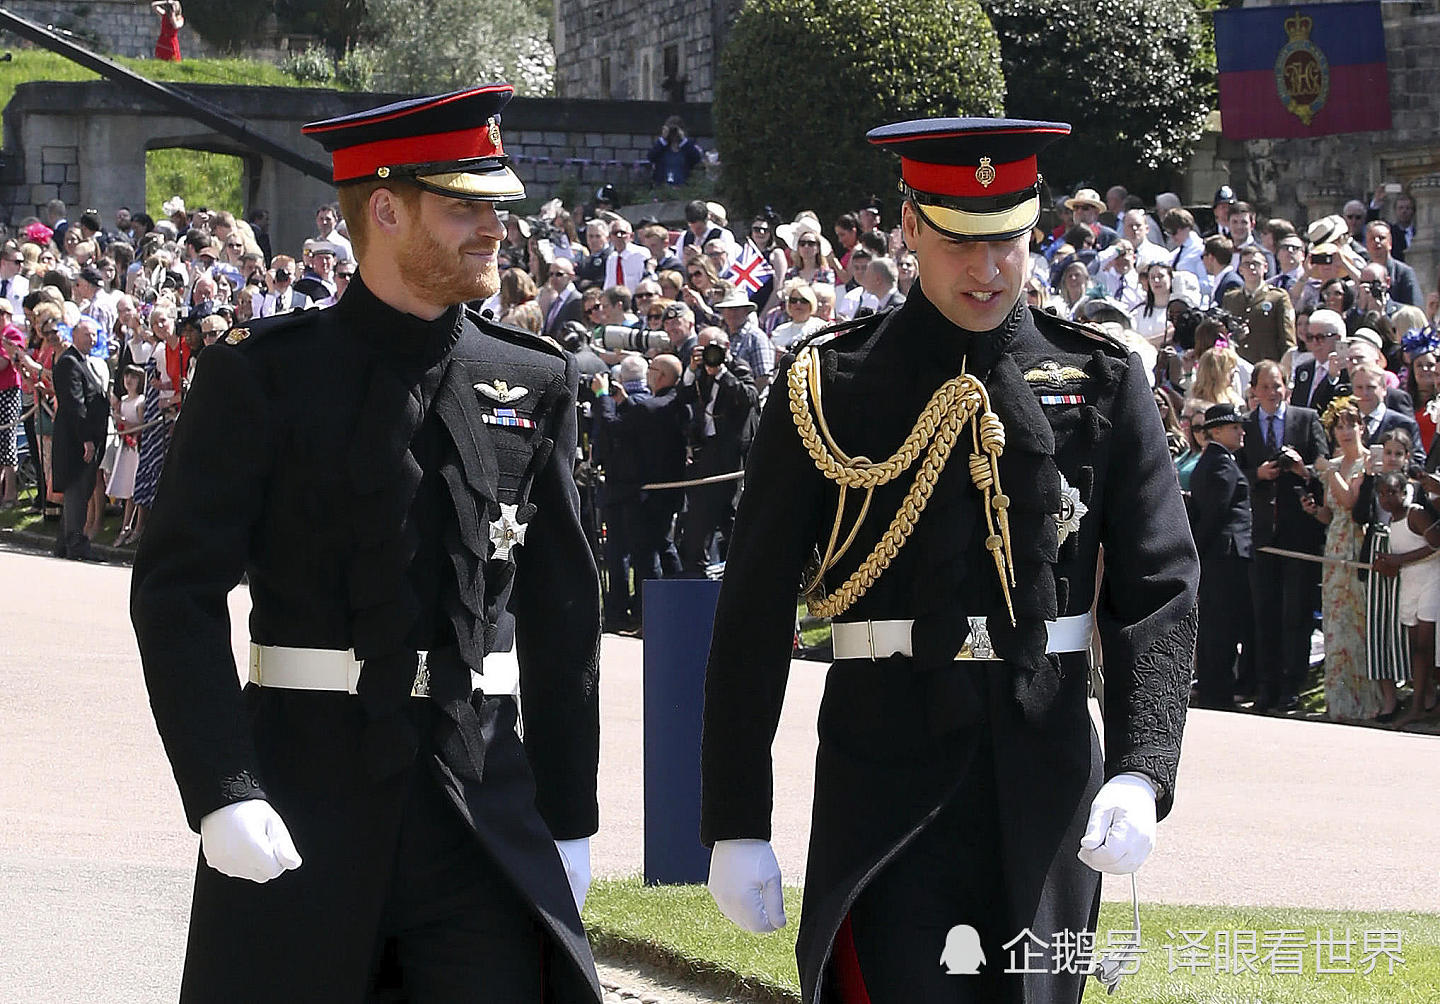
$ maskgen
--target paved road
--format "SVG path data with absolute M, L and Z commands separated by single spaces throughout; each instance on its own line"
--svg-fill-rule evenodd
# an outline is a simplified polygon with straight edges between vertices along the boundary
M 0 1001 L 156 1001 L 174 999 L 197 842 L 186 826 L 148 709 L 126 610 L 129 570 L 0 550 L 0 592 L 5 608 L 0 664 Z M 1177 808 L 1161 829 L 1161 844 L 1140 875 L 1140 896 L 1149 901 L 1434 911 L 1440 900 L 1440 855 L 1432 835 L 1440 831 L 1440 741 L 1431 736 L 1197 711 L 1190 718 Z M 602 830 L 593 844 L 597 874 L 627 874 L 641 870 L 641 647 L 638 641 L 606 636 L 603 656 Z M 822 666 L 796 663 L 776 748 L 776 848 L 788 880 L 802 879 Z M 231 597 L 235 650 L 243 650 L 248 595 L 242 588 Z M 1113 883 L 1107 896 L 1128 896 L 1128 884 Z

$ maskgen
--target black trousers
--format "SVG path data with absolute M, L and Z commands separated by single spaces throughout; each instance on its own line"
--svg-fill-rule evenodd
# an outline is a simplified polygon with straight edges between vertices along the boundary
M 1258 706 L 1265 707 L 1296 697 L 1308 673 L 1310 645 L 1315 605 L 1314 589 L 1319 578 L 1318 565 L 1296 559 L 1261 553 L 1257 552 L 1251 564 L 1251 588 L 1254 613 L 1255 667 L 1259 692 Z
M 703 577 L 710 562 L 712 542 L 718 536 L 718 557 L 724 560 L 735 513 L 736 483 L 732 481 L 686 488 L 685 510 L 680 517 L 679 555 L 684 576 Z M 705 475 L 691 473 L 687 477 L 700 477 Z
M 58 557 L 80 560 L 90 557 L 90 541 L 84 534 L 90 498 L 94 493 L 99 460 L 98 456 L 77 473 L 73 481 L 63 489 L 62 520 L 53 553 Z
M 1006 929 L 1001 841 L 989 743 L 984 741 L 965 781 L 932 821 L 864 888 L 851 909 L 850 920 L 857 960 L 871 1004 L 915 1004 L 919 1002 L 953 1004 L 1018 1004 L 1022 999 L 1022 976 L 1003 972 L 1011 963 L 1011 952 L 1002 948 L 1020 932 Z M 942 954 L 959 962 L 978 962 L 971 940 L 950 934 L 959 924 L 975 928 L 984 960 L 973 975 L 952 975 L 940 962 Z
M 1236 666 L 1238 645 L 1249 642 L 1249 628 L 1253 615 L 1250 591 L 1250 560 L 1237 555 L 1202 559 L 1199 589 L 1199 633 L 1197 641 L 1197 663 L 1198 699 L 1203 707 L 1228 708 L 1232 706 L 1237 684 Z
M 375 989 L 368 1002 L 407 1002 L 411 1004 L 472 1004 L 477 1001 L 532 1002 L 543 998 L 542 962 L 545 939 L 528 905 L 484 851 L 428 770 L 416 770 L 401 832 L 377 947 Z

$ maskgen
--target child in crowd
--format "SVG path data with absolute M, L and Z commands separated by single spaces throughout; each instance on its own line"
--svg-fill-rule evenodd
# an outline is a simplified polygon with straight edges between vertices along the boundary
M 135 508 L 133 502 L 135 477 L 139 462 L 139 437 L 133 430 L 144 423 L 144 372 L 139 366 L 129 365 L 121 372 L 125 395 L 116 408 L 116 427 L 122 442 L 106 490 L 110 497 L 126 500 L 121 530 L 115 541 L 116 547 L 127 544 L 134 533 Z
M 1388 471 L 1377 478 L 1377 503 L 1390 517 L 1390 553 L 1378 555 L 1373 562 L 1374 574 L 1399 578 L 1398 619 L 1408 630 L 1414 695 L 1411 708 L 1397 722 L 1401 728 L 1434 709 L 1435 622 L 1440 615 L 1440 564 L 1436 549 L 1426 539 L 1435 522 L 1425 507 L 1405 501 L 1408 485 L 1403 473 Z

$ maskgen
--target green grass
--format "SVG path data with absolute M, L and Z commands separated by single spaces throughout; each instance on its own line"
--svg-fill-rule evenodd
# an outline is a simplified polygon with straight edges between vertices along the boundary
M 157 81 L 174 83 L 296 87 L 311 86 L 337 86 L 330 83 L 319 85 L 298 80 L 271 64 L 245 59 L 184 59 L 181 63 L 123 57 L 109 57 L 139 73 Z M 0 108 L 9 103 L 16 86 L 22 83 L 44 81 L 81 81 L 99 79 L 98 74 L 47 50 L 13 48 L 11 61 L 0 63 Z
M 59 526 L 59 522 L 45 522 L 40 514 L 30 512 L 29 507 L 34 500 L 35 490 L 31 487 L 20 490 L 20 504 L 14 508 L 0 511 L 0 535 L 8 531 L 25 532 L 53 539 Z M 99 531 L 94 540 L 95 544 L 112 545 L 121 528 L 123 512 L 104 517 Z
M 1366 913 L 1322 910 L 1153 905 L 1141 904 L 1142 947 L 1148 950 L 1137 974 L 1125 978 L 1113 998 L 1092 980 L 1084 998 L 1088 1004 L 1111 1000 L 1169 1004 L 1217 1004 L 1257 1000 L 1277 1004 L 1370 1004 L 1435 1001 L 1440 983 L 1440 914 Z M 773 935 L 757 936 L 740 931 L 719 914 L 703 886 L 644 887 L 638 878 L 596 880 L 586 902 L 585 919 L 599 951 L 637 958 L 677 970 L 699 972 L 716 989 L 739 989 L 768 1000 L 799 1000 L 794 950 L 802 893 L 799 888 L 786 888 L 787 927 Z M 1359 942 L 1366 931 L 1401 931 L 1403 964 L 1387 975 L 1383 960 L 1372 975 L 1317 975 L 1314 947 L 1308 948 L 1301 975 L 1271 974 L 1268 962 L 1258 965 L 1262 973 L 1236 976 L 1204 970 L 1167 972 L 1166 943 L 1181 947 L 1179 932 L 1210 932 L 1201 942 L 1214 948 L 1214 931 L 1254 932 L 1261 942 L 1266 931 L 1292 929 L 1304 930 L 1308 941 L 1334 928 L 1338 938 L 1348 926 L 1356 940 L 1351 966 L 1360 960 Z M 1129 903 L 1103 903 L 1097 941 L 1103 945 L 1106 932 L 1130 927 Z
M 228 210 L 239 217 L 245 209 L 242 187 L 242 159 L 236 156 L 205 151 L 172 148 L 148 151 L 146 157 L 146 204 L 151 215 L 158 218 L 162 215 L 160 208 L 166 199 L 179 194 L 190 209 L 203 206 L 211 210 Z

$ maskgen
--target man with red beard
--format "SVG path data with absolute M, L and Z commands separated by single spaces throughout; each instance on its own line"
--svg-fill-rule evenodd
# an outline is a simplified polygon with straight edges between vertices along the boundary
M 506 84 L 391 105 L 305 127 L 328 150 L 360 269 L 334 307 L 268 318 L 234 330 L 201 358 L 134 573 L 131 608 L 156 722 L 175 773 L 189 824 L 202 836 L 181 1000 L 348 1002 L 600 1001 L 601 991 L 579 916 L 589 878 L 588 838 L 597 828 L 599 580 L 580 519 L 571 466 L 576 446 L 576 362 L 547 341 L 488 321 L 463 306 L 497 290 L 496 251 L 504 235 L 494 204 L 524 197 L 500 142 L 499 113 L 514 91 Z M 238 687 L 225 599 L 244 576 L 252 599 L 248 684 Z

